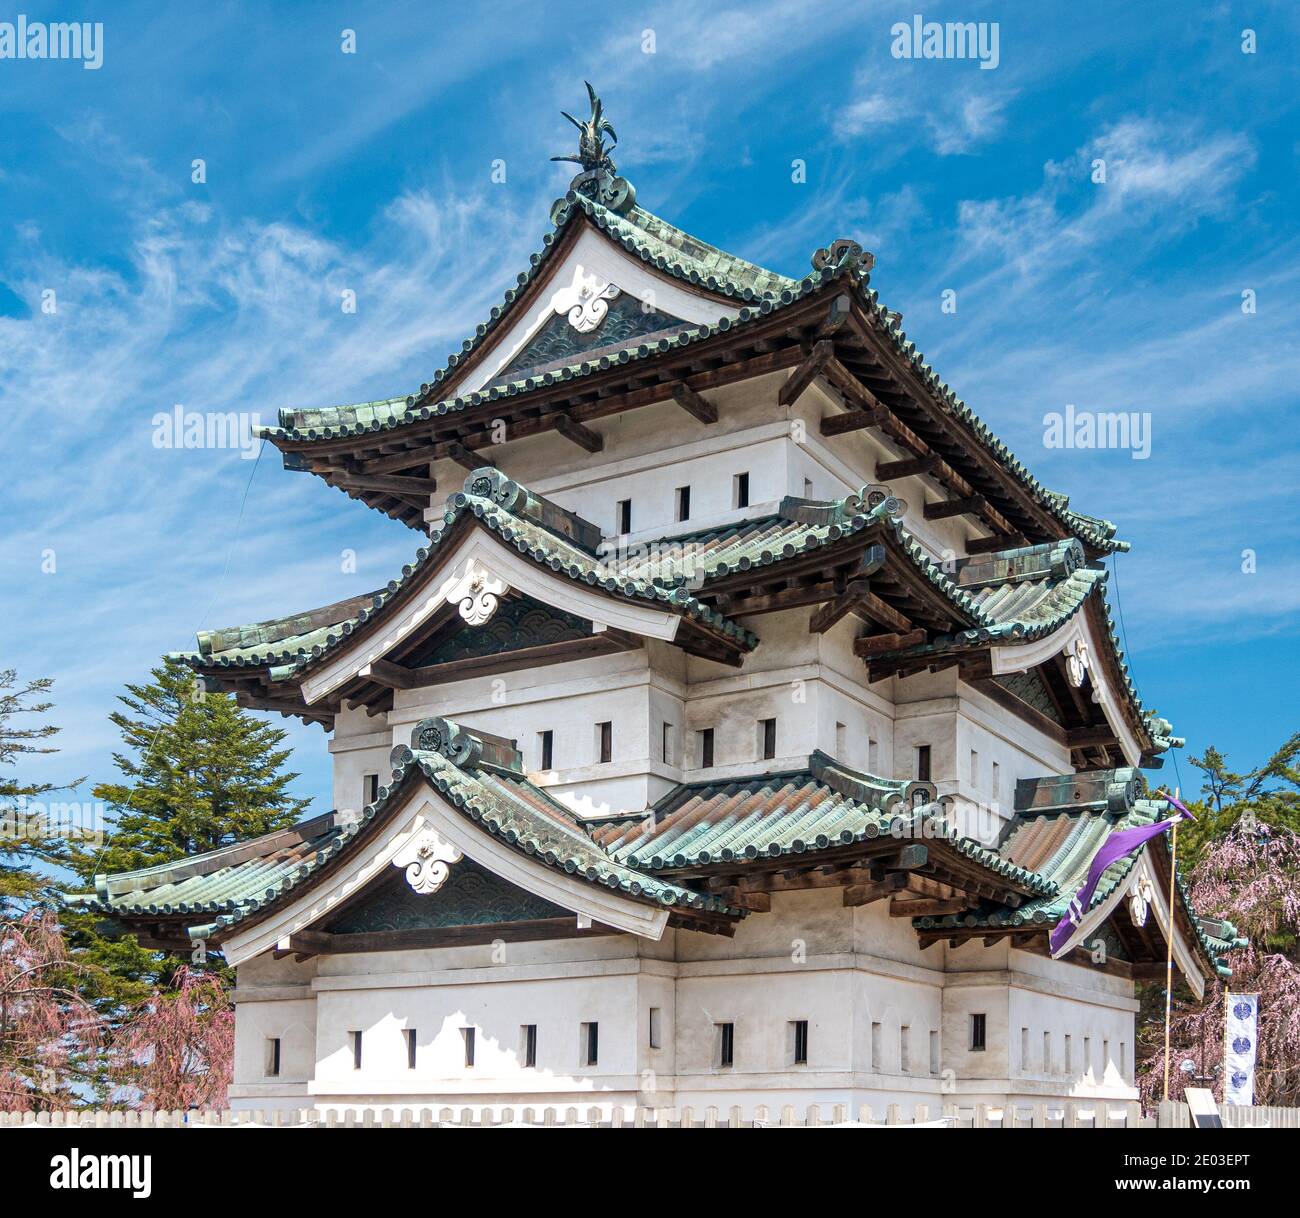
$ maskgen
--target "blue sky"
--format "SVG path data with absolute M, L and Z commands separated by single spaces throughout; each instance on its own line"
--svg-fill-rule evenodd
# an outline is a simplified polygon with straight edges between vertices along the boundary
M 165 651 L 190 647 L 196 630 L 284 614 L 380 586 L 411 556 L 419 537 L 308 477 L 284 472 L 273 449 L 255 463 L 235 451 L 155 449 L 152 418 L 173 408 L 259 413 L 405 394 L 430 375 L 508 288 L 547 229 L 547 210 L 572 171 L 547 159 L 576 142 L 558 111 L 583 112 L 583 78 L 597 85 L 620 137 L 616 158 L 646 206 L 706 240 L 796 276 L 817 246 L 850 235 L 878 255 L 873 283 L 937 370 L 1048 486 L 1070 493 L 1074 507 L 1115 520 L 1134 547 L 1116 572 L 1134 672 L 1145 701 L 1170 717 L 1195 754 L 1213 742 L 1241 766 L 1258 763 L 1297 723 L 1297 528 L 1300 253 L 1295 72 L 1300 20 L 1290 4 L 822 4 L 775 0 L 742 4 L 251 4 L 79 6 L 68 1 L 0 10 L 1 21 L 103 20 L 103 64 L 0 59 L 0 433 L 5 441 L 0 496 L 0 666 L 54 679 L 60 754 L 31 766 L 34 778 L 110 777 L 114 696 Z M 893 58 L 890 27 L 919 11 L 926 19 L 998 22 L 999 64 Z M 1044 414 L 1076 409 L 1150 413 L 1151 455 L 1044 447 Z M 328 759 L 320 730 L 281 720 L 292 731 L 302 792 L 329 806 Z M 357 292 L 356 314 L 340 311 L 340 291 Z M 1256 30 L 1258 52 L 1242 54 L 1244 28 Z M 355 30 L 356 54 L 341 52 L 343 30 Z M 194 159 L 206 161 L 206 183 L 191 181 Z

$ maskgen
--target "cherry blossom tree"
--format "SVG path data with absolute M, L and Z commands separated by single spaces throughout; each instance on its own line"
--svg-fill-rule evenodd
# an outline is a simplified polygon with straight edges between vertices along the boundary
M 1233 973 L 1226 987 L 1235 993 L 1260 993 L 1255 1092 L 1256 1104 L 1291 1106 L 1300 1104 L 1300 836 L 1286 826 L 1266 824 L 1252 815 L 1242 815 L 1222 836 L 1208 843 L 1189 877 L 1193 904 L 1199 914 L 1229 919 L 1249 942 L 1228 956 Z M 1195 1064 L 1191 1077 L 1212 1078 L 1215 1095 L 1221 1101 L 1225 1002 L 1225 983 L 1215 982 L 1200 1002 L 1176 991 L 1170 1027 L 1171 1059 L 1170 1098 L 1181 1098 L 1188 1078 L 1178 1067 L 1186 1060 Z M 1144 996 L 1144 1022 L 1139 1035 L 1139 1089 L 1148 1105 L 1162 1098 L 1164 1074 L 1163 986 L 1150 986 Z
M 100 1016 L 83 997 L 78 989 L 86 980 L 87 967 L 69 956 L 57 918 L 47 911 L 35 910 L 16 920 L 0 921 L 0 1111 L 34 1111 L 73 1107 L 92 1094 L 97 1063 L 103 1047 Z
M 170 988 L 155 991 L 122 1026 L 112 1045 L 115 1101 L 133 1107 L 170 1110 L 224 1106 L 233 1068 L 234 1008 L 221 975 L 180 967 L 172 977 Z

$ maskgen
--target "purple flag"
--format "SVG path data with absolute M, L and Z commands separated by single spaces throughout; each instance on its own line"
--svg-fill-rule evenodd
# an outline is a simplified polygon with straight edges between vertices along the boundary
M 1179 815 L 1152 824 L 1111 832 L 1092 860 L 1086 880 L 1082 888 L 1071 900 L 1067 913 L 1050 933 L 1051 954 L 1054 958 L 1074 934 L 1089 908 L 1093 894 L 1104 871 L 1114 862 L 1133 853 L 1151 838 L 1169 829 L 1179 821 L 1194 818 L 1189 810 L 1173 796 L 1161 795 L 1165 801 L 1179 809 Z

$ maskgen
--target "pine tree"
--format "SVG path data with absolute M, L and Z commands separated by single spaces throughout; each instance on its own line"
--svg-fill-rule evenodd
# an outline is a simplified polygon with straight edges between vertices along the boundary
M 94 872 L 110 872 L 137 869 L 212 850 L 286 827 L 299 818 L 309 801 L 294 799 L 287 790 L 298 774 L 281 770 L 291 751 L 280 747 L 287 733 L 239 708 L 229 695 L 204 692 L 192 673 L 180 662 L 168 660 L 153 670 L 149 685 L 129 685 L 119 700 L 125 709 L 110 715 L 129 752 L 114 754 L 114 763 L 126 781 L 96 785 L 94 795 L 108 804 L 114 824 L 106 848 L 94 858 Z
M 168 659 L 152 672 L 149 685 L 128 685 L 111 720 L 121 733 L 125 749 L 113 756 L 123 781 L 97 784 L 92 793 L 107 804 L 112 828 L 101 849 L 73 849 L 71 865 L 81 879 L 72 888 L 87 891 L 97 874 L 134 870 L 202 853 L 286 827 L 300 818 L 309 801 L 296 799 L 287 790 L 298 774 L 282 769 L 291 751 L 281 747 L 287 733 L 240 709 L 228 695 L 204 692 L 184 664 Z M 134 936 L 104 933 L 101 916 L 77 912 L 74 906 L 63 914 L 78 954 L 101 968 L 114 981 L 101 996 L 101 1009 L 111 1016 L 140 1001 L 159 982 L 166 986 L 190 960 L 175 956 L 164 957 L 139 946 Z

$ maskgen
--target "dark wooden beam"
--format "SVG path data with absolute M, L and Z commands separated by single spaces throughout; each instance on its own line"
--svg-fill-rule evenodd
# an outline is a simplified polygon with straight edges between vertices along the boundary
M 867 905 L 879 900 L 894 897 L 899 892 L 905 889 L 907 876 L 902 873 L 891 873 L 880 881 L 847 886 L 843 889 L 842 902 L 844 907 L 851 908 Z
M 870 594 L 870 584 L 866 579 L 850 583 L 841 595 L 823 604 L 810 618 L 809 629 L 811 633 L 822 634 L 830 629 L 847 615 L 859 607 L 863 598 Z
M 852 410 L 839 414 L 824 417 L 820 424 L 820 431 L 823 436 L 830 437 L 873 427 L 881 427 L 889 413 L 884 407 L 878 409 L 857 411 Z
M 578 929 L 576 916 L 478 925 L 465 925 L 437 928 L 354 933 L 335 933 L 305 929 L 290 935 L 287 950 L 292 953 L 311 955 L 404 950 L 487 944 L 499 939 L 507 941 L 533 941 L 549 939 L 564 939 L 625 933 L 598 923 L 583 929 Z
M 924 507 L 924 519 L 929 520 L 943 519 L 960 515 L 979 515 L 987 505 L 983 495 L 977 494 L 968 497 L 952 499 L 935 503 L 927 503 Z
M 369 665 L 369 679 L 389 689 L 402 690 L 417 688 L 419 683 L 417 673 L 413 670 L 380 658 L 371 661 Z
M 925 631 L 918 630 L 905 633 L 890 633 L 861 637 L 854 640 L 853 648 L 856 656 L 863 658 L 922 644 L 925 640 Z
M 910 619 L 869 590 L 864 590 L 858 594 L 856 607 L 860 612 L 872 620 L 889 629 L 899 633 L 908 633 L 914 628 Z
M 815 343 L 806 359 L 797 367 L 778 393 L 778 403 L 784 407 L 790 406 L 800 397 L 834 357 L 834 345 L 828 338 Z
M 706 424 L 716 423 L 718 417 L 718 410 L 716 405 L 708 401 L 684 382 L 677 382 L 672 387 L 672 397 L 675 402 L 700 422 Z
M 926 456 L 879 463 L 876 468 L 876 477 L 882 482 L 930 473 L 939 466 L 941 458 L 936 454 L 932 453 Z
M 604 439 L 599 433 L 572 419 L 566 414 L 561 413 L 554 416 L 554 427 L 559 434 L 591 453 L 603 451 Z
M 610 629 L 587 637 L 525 647 L 414 668 L 405 668 L 395 665 L 410 683 L 392 688 L 425 688 L 469 678 L 583 659 L 638 647 L 641 640 L 622 631 Z M 377 684 L 389 684 L 376 676 Z
M 842 294 L 832 299 L 825 322 L 817 329 L 817 338 L 828 338 L 840 331 L 851 318 L 852 314 L 852 302 L 848 294 Z
M 975 555 L 1017 548 L 1027 544 L 1027 539 L 1021 534 L 1014 535 L 996 535 L 988 537 L 974 539 L 968 542 L 966 547 L 968 555 Z
M 927 916 L 944 916 L 961 912 L 969 907 L 970 902 L 964 899 L 941 900 L 937 899 L 892 900 L 888 912 L 892 918 L 909 918 Z
M 495 463 L 487 457 L 480 455 L 467 447 L 459 441 L 450 441 L 447 446 L 446 456 L 468 470 L 473 471 L 485 466 L 495 468 Z

